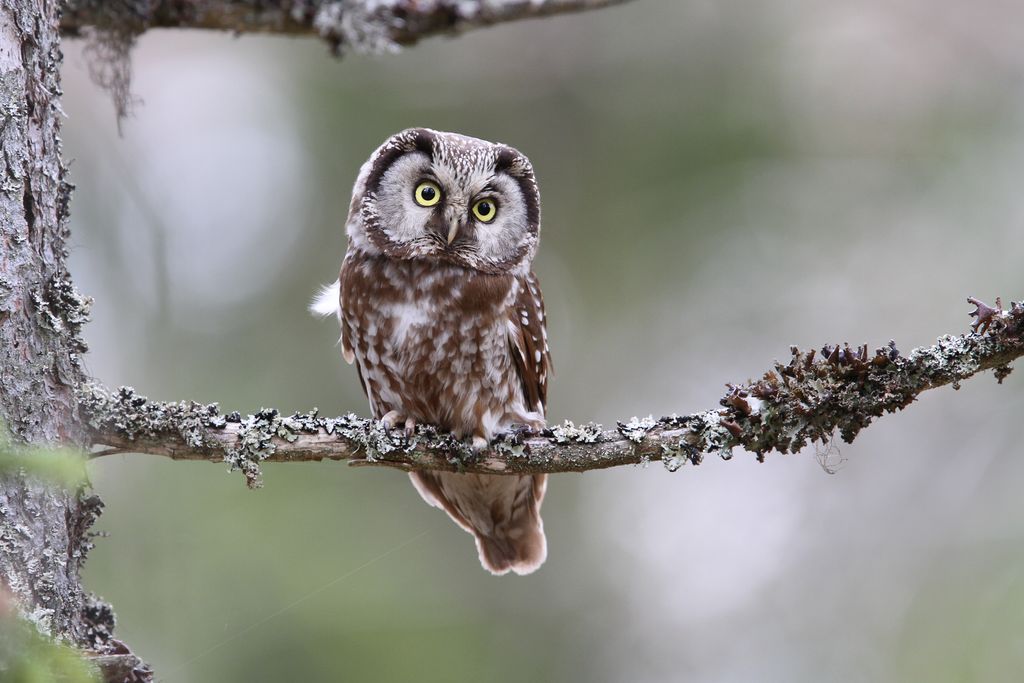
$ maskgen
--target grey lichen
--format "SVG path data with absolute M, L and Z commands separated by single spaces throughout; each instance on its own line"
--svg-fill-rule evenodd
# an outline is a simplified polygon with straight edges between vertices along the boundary
M 114 107 L 118 131 L 121 132 L 124 121 L 132 112 L 140 101 L 132 92 L 132 73 L 131 54 L 138 36 L 144 28 L 136 16 L 131 22 L 113 22 L 98 26 L 90 26 L 82 29 L 81 35 L 85 40 L 83 55 L 87 64 L 91 80 L 109 93 Z
M 619 433 L 634 443 L 641 443 L 649 432 L 658 425 L 651 415 L 641 420 L 635 416 L 625 423 L 621 422 L 617 423 Z
M 284 431 L 286 436 L 292 435 L 284 429 L 281 419 L 276 410 L 262 410 L 254 415 L 249 416 L 241 422 L 236 445 L 226 448 L 224 459 L 231 469 L 241 471 L 245 477 L 247 485 L 251 488 L 258 488 L 262 486 L 262 475 L 259 463 L 272 455 L 276 449 L 272 440 Z
M 210 419 L 219 415 L 219 409 L 216 403 L 203 404 L 192 401 L 170 402 L 152 402 L 129 387 L 122 387 L 112 392 L 98 384 L 84 383 L 78 390 L 79 405 L 91 429 L 112 429 L 122 434 L 129 440 L 145 437 L 162 436 L 173 430 L 188 448 L 202 448 L 206 446 L 208 430 L 220 422 Z
M 554 444 L 568 444 L 573 443 L 594 444 L 599 442 L 603 439 L 602 425 L 593 423 L 583 423 L 578 426 L 570 420 L 566 420 L 561 424 L 547 429 L 544 433 Z
M 701 452 L 710 453 L 717 453 L 724 461 L 732 458 L 732 448 L 736 445 L 735 434 L 729 427 L 731 423 L 722 412 L 711 410 L 689 416 L 687 424 L 688 436 L 686 443 L 692 447 L 698 448 Z
M 703 453 L 696 447 L 688 443 L 684 438 L 676 442 L 670 442 L 661 444 L 661 451 L 660 458 L 666 470 L 670 472 L 676 472 L 686 464 L 699 465 L 703 459 Z
M 99 384 L 87 383 L 79 388 L 78 397 L 83 416 L 92 432 L 106 434 L 102 442 L 120 444 L 123 450 L 154 451 L 176 458 L 209 459 L 218 456 L 233 470 L 241 471 L 251 489 L 262 486 L 260 463 L 273 458 L 280 449 L 296 443 L 303 437 L 317 436 L 322 440 L 317 449 L 336 443 L 343 446 L 346 458 L 383 463 L 406 457 L 424 447 L 443 454 L 452 465 L 460 464 L 474 454 L 468 444 L 427 426 L 420 426 L 411 437 L 400 430 L 389 430 L 379 421 L 360 418 L 351 413 L 341 417 L 321 417 L 317 411 L 282 416 L 276 409 L 263 409 L 244 418 L 236 412 L 223 415 L 216 403 L 205 404 L 192 401 L 164 402 L 150 400 L 128 386 L 111 391 Z
M 404 19 L 397 13 L 404 3 L 393 0 L 376 0 L 370 3 L 363 0 L 342 0 L 331 2 L 325 2 L 315 9 L 312 24 L 319 36 L 328 42 L 337 54 L 348 48 L 358 53 L 371 54 L 393 53 L 399 51 L 399 45 L 392 36 L 404 26 Z

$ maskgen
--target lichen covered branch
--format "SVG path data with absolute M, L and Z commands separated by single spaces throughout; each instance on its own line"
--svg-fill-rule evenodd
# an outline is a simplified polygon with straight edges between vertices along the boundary
M 352 464 L 487 473 L 535 473 L 576 472 L 660 460 L 672 471 L 686 463 L 699 464 L 708 452 L 729 459 L 736 447 L 752 452 L 762 461 L 769 452 L 794 453 L 810 443 L 829 445 L 836 434 L 849 443 L 877 417 L 903 409 L 925 390 L 958 383 L 982 371 L 993 369 L 1000 384 L 1010 371 L 1008 364 L 1024 354 L 1024 304 L 1014 302 L 1007 312 L 972 298 L 976 320 L 969 334 L 942 337 L 933 345 L 901 355 L 892 342 L 870 353 L 866 344 L 853 349 L 848 343 L 805 352 L 792 346 L 789 362 L 778 362 L 758 380 L 729 386 L 719 408 L 687 415 L 629 420 L 607 431 L 599 425 L 564 423 L 537 434 L 513 433 L 501 435 L 486 452 L 474 453 L 467 444 L 429 427 L 418 426 L 415 435 L 384 428 L 380 422 L 355 416 L 323 417 L 314 412 L 287 416 L 267 409 L 252 415 L 222 414 L 216 404 L 150 401 L 126 387 L 111 393 L 101 387 L 86 386 L 80 400 L 95 445 L 105 447 L 100 453 L 141 452 L 181 459 L 225 462 L 244 473 L 250 486 L 260 485 L 260 463 L 348 459 Z
M 131 28 L 135 35 L 151 28 L 192 28 L 224 30 L 239 33 L 268 33 L 320 36 L 336 49 L 347 48 L 365 52 L 389 51 L 403 45 L 411 45 L 426 37 L 523 19 L 594 9 L 621 3 L 627 0 L 202 0 L 192 2 L 174 0 L 71 0 L 66 5 L 60 26 L 66 35 L 80 35 L 88 28 Z

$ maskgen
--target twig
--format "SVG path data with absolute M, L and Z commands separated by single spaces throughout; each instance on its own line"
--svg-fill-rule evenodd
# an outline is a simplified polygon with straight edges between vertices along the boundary
M 709 452 L 728 459 L 737 446 L 753 453 L 762 461 L 768 452 L 794 453 L 810 442 L 828 445 L 836 432 L 848 443 L 877 417 L 906 408 L 922 391 L 960 382 L 984 370 L 994 369 L 1000 384 L 1010 371 L 1008 364 L 1024 354 L 1024 304 L 1012 303 L 1009 312 L 973 299 L 976 333 L 941 337 L 935 345 L 900 354 L 893 341 L 869 354 L 867 346 L 826 346 L 817 354 L 792 347 L 789 363 L 778 362 L 760 380 L 729 386 L 719 408 L 689 415 L 629 420 L 613 430 L 602 430 L 600 425 L 564 423 L 538 434 L 505 433 L 484 452 L 474 454 L 468 445 L 429 427 L 418 427 L 413 438 L 352 414 L 336 418 L 322 417 L 315 412 L 284 416 L 270 409 L 242 418 L 238 413 L 222 414 L 216 404 L 150 401 L 126 387 L 112 393 L 92 385 L 82 389 L 81 406 L 92 430 L 92 444 L 108 447 L 95 455 L 122 452 L 150 453 L 176 459 L 224 462 L 243 471 L 251 487 L 260 485 L 259 463 L 349 459 L 352 464 L 487 473 L 577 472 L 659 460 L 674 471 L 687 462 L 698 465 Z

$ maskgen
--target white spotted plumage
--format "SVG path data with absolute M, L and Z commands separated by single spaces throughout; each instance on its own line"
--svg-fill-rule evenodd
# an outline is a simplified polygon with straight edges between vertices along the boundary
M 393 425 L 432 424 L 482 448 L 498 433 L 519 424 L 535 429 L 543 427 L 550 362 L 540 289 L 530 267 L 538 245 L 540 224 L 539 194 L 529 160 L 510 147 L 449 133 L 414 128 L 389 138 L 362 167 L 355 185 L 347 223 L 348 249 L 335 290 L 327 287 L 311 306 L 319 314 L 339 313 L 342 355 L 354 362 L 375 416 Z M 421 496 L 475 536 L 481 563 L 493 573 L 531 573 L 547 558 L 540 508 L 546 488 L 545 475 L 478 475 L 417 471 L 410 475 Z M 415 187 L 428 180 L 442 195 L 434 206 L 416 202 Z M 497 208 L 487 221 L 475 218 L 471 208 L 485 198 Z

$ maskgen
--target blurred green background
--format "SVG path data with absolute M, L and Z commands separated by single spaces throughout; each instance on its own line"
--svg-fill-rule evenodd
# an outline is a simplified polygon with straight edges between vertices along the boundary
M 968 327 L 966 296 L 1022 298 L 1020 257 L 1024 236 L 1024 9 L 1003 2 L 647 2 L 429 41 L 395 56 L 331 59 L 318 41 L 152 30 L 132 56 L 138 107 L 119 138 L 109 96 L 90 83 L 80 43 L 66 44 L 64 141 L 74 180 L 72 268 L 79 289 L 96 298 L 87 369 L 108 384 L 130 383 L 152 398 L 217 401 L 225 408 L 368 412 L 354 372 L 338 357 L 336 324 L 310 318 L 304 307 L 317 286 L 334 279 L 344 250 L 343 220 L 357 168 L 387 135 L 420 124 L 514 144 L 533 159 L 542 189 L 544 229 L 536 269 L 544 285 L 555 364 L 549 418 L 602 421 L 704 409 L 716 404 L 725 383 L 758 375 L 795 345 L 897 341 L 902 351 Z M 1024 468 L 1019 435 L 1024 379 L 1015 372 L 1001 387 L 989 376 L 926 395 L 904 414 L 883 419 L 835 457 L 846 462 L 830 477 L 809 452 L 756 463 L 749 453 L 671 474 L 656 466 L 553 477 L 544 510 L 551 555 L 534 576 L 493 578 L 480 569 L 471 538 L 419 499 L 403 474 L 329 464 L 267 465 L 265 489 L 253 492 L 223 466 L 136 455 L 102 458 L 90 473 L 107 506 L 84 578 L 118 610 L 118 635 L 154 665 L 161 681 L 1002 681 L 1019 680 L 1024 667 Z

